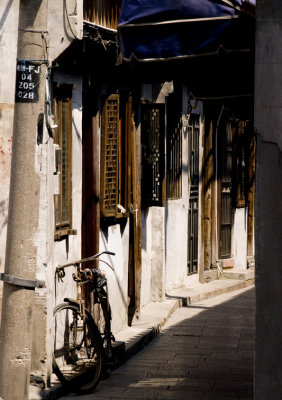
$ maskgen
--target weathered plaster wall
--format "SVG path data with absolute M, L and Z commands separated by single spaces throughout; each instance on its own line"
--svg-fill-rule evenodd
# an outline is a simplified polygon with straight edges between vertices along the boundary
M 48 5 L 48 51 L 49 61 L 52 61 L 58 57 L 69 45 L 75 38 L 82 39 L 83 29 L 83 0 L 67 0 L 65 1 L 49 0 Z
M 141 298 L 141 307 L 152 301 L 162 301 L 165 297 L 165 233 L 164 218 L 165 209 L 162 207 L 150 207 L 142 211 L 142 263 Z
M 165 234 L 165 230 L 164 221 L 165 217 L 164 215 L 166 210 L 162 207 L 150 207 L 151 217 L 151 239 L 152 237 L 151 246 L 151 301 L 163 301 L 165 298 Z
M 142 269 L 141 292 L 141 307 L 152 301 L 162 301 L 165 297 L 165 219 L 165 207 L 149 207 L 149 208 L 142 210 Z M 172 82 L 165 82 L 164 84 L 156 85 L 154 87 L 150 84 L 146 84 L 142 85 L 141 96 L 142 98 L 159 103 L 165 103 L 168 94 L 173 92 L 173 86 Z
M 248 224 L 247 217 L 247 208 L 238 208 L 234 210 L 233 224 L 232 231 L 232 255 L 234 258 L 234 270 L 240 270 L 247 269 L 247 222 Z
M 41 181 L 39 220 L 37 239 L 37 278 L 46 281 L 46 288 L 36 290 L 35 307 L 35 312 L 33 335 L 32 362 L 31 368 L 37 375 L 41 374 L 49 379 L 52 369 L 51 363 L 53 318 L 53 306 L 63 301 L 64 297 L 76 298 L 76 285 L 72 278 L 72 273 L 76 270 L 71 267 L 65 270 L 66 276 L 63 282 L 58 282 L 54 275 L 55 267 L 81 258 L 81 210 L 82 184 L 81 180 L 82 172 L 82 79 L 76 76 L 56 74 L 54 80 L 60 83 L 74 84 L 77 89 L 73 90 L 72 109 L 72 191 L 73 229 L 77 229 L 77 235 L 72 235 L 65 239 L 54 242 L 54 153 L 53 140 L 45 129 L 42 144 L 37 145 L 37 156 L 36 165 Z
M 184 286 L 187 273 L 187 243 L 188 221 L 188 198 L 186 197 L 179 200 L 171 200 L 167 202 L 166 213 L 166 289 L 169 290 L 178 287 Z M 182 179 L 186 179 L 183 175 Z
M 100 251 L 106 250 L 114 252 L 115 256 L 104 255 L 101 259 L 103 259 L 109 263 L 114 269 L 114 271 L 106 265 L 102 263 L 100 265 L 101 270 L 105 272 L 108 279 L 109 299 L 112 311 L 112 329 L 114 333 L 127 327 L 128 318 L 127 320 L 128 294 L 128 265 L 129 243 L 129 220 L 124 227 L 118 224 L 109 227 L 100 233 Z
M 19 0 L 2 0 L 0 4 L 0 118 L 0 272 L 4 271 L 5 258 L 6 236 L 8 205 L 10 173 L 13 127 L 14 101 L 14 97 L 16 70 L 17 42 L 19 10 Z M 48 31 L 45 35 L 46 41 L 48 48 L 48 60 L 50 62 L 60 54 L 72 41 L 76 37 L 80 39 L 82 36 L 82 12 L 83 0 L 66 0 L 67 10 L 63 2 L 59 3 L 55 0 L 48 1 Z M 47 161 L 43 160 L 43 156 L 52 157 L 53 148 L 48 141 L 49 150 L 45 150 L 44 146 L 39 149 L 38 160 L 39 165 Z M 41 215 L 47 212 L 44 208 L 48 208 L 48 213 L 52 212 L 47 198 L 41 204 Z M 70 247 L 75 249 L 74 253 L 80 253 L 80 245 L 70 243 Z M 39 229 L 39 237 L 45 237 L 46 235 L 43 230 L 43 224 Z M 75 169 L 74 173 L 79 175 L 80 169 Z M 68 10 L 69 19 L 72 29 L 72 33 L 69 24 L 67 14 Z M 2 282 L 0 282 L 0 297 L 1 299 Z M 74 115 L 82 110 L 74 110 Z M 79 193 L 74 193 L 76 197 L 79 197 Z M 45 244 L 44 247 L 50 246 L 50 244 Z M 41 254 L 39 258 L 46 257 Z M 48 256 L 51 257 L 52 249 Z M 63 252 L 66 253 L 66 245 Z M 38 253 L 43 252 L 39 248 Z
M 282 284 L 281 252 L 282 232 L 282 138 L 282 48 L 281 44 L 282 32 L 282 9 L 280 0 L 257 1 L 256 40 L 255 91 L 255 131 L 257 136 L 256 159 L 256 193 L 255 216 L 255 232 L 256 242 L 255 246 L 256 264 L 256 330 L 255 365 L 255 400 L 282 398 L 282 346 L 281 342 L 282 330 L 281 316 L 282 302 L 281 288 Z
M 188 152 L 188 133 L 187 129 L 188 123 L 188 119 L 186 115 L 187 105 L 187 91 L 185 87 L 182 96 L 182 120 L 183 124 L 182 131 L 182 197 L 177 200 L 169 200 L 166 202 L 165 219 L 165 229 L 166 239 L 165 243 L 166 263 L 166 291 L 176 287 L 180 287 L 184 285 L 187 274 L 187 244 L 188 222 L 189 194 L 188 172 L 189 167 Z
M 141 287 L 141 298 L 140 302 L 142 307 L 151 301 L 151 250 L 152 236 L 151 223 L 152 213 L 150 212 L 150 208 L 149 208 L 142 211 L 142 264 Z
M 12 145 L 13 119 L 13 114 L 14 108 L 12 104 L 1 103 L 0 106 L 0 270 L 2 273 L 4 269 L 5 259 L 6 233 L 7 227 L 9 194 L 10 172 L 11 161 Z
M 18 30 L 19 6 L 19 0 L 2 0 L 0 6 L 0 114 L 0 271 L 4 270 L 4 259 L 6 239 L 6 233 L 8 202 L 10 173 L 11 145 L 13 128 L 14 95 L 16 71 L 17 40 Z M 82 0 L 66 0 L 67 10 L 63 2 L 59 2 L 55 0 L 48 1 L 48 32 L 45 37 L 48 45 L 48 56 L 49 62 L 55 58 L 73 41 L 75 37 L 82 38 Z M 69 21 L 67 18 L 67 11 L 69 15 Z M 70 20 L 72 32 L 69 25 Z
M 54 222 L 48 224 L 48 233 L 51 244 L 50 255 L 52 258 L 53 267 L 81 258 L 81 222 L 82 182 L 82 99 L 82 78 L 69 75 L 57 74 L 53 77 L 55 82 L 75 85 L 75 88 L 72 92 L 72 177 L 72 228 L 78 231 L 76 235 L 71 235 L 66 239 L 54 242 Z M 54 185 L 53 178 L 54 158 L 54 152 L 52 148 L 49 160 L 50 160 L 48 176 L 51 181 L 50 186 Z M 53 186 L 48 199 L 51 206 L 50 215 L 53 216 L 53 202 L 54 186 Z M 57 303 L 60 302 L 60 291 L 57 294 Z M 65 296 L 65 289 L 63 289 L 62 296 Z
M 150 301 L 159 301 L 163 299 L 166 291 L 178 287 L 195 284 L 199 282 L 199 274 L 187 276 L 187 243 L 188 221 L 189 193 L 189 180 L 188 141 L 187 126 L 188 120 L 186 115 L 188 103 L 188 92 L 186 87 L 183 87 L 182 97 L 182 119 L 183 123 L 182 136 L 182 198 L 177 200 L 167 200 L 164 208 L 160 207 L 152 207 L 142 211 L 142 274 L 141 305 L 144 305 Z M 172 82 L 167 82 L 162 86 L 156 101 L 159 102 L 165 102 L 167 95 L 173 92 L 173 86 Z M 143 85 L 142 92 L 142 98 L 152 98 L 152 88 L 148 85 Z M 202 103 L 197 104 L 192 101 L 194 107 L 193 112 L 202 115 Z M 199 209 L 199 225 L 198 229 L 199 239 L 201 236 L 201 227 L 200 223 L 201 215 L 200 206 Z M 200 245 L 198 249 L 199 259 L 199 266 L 201 261 L 200 255 L 201 250 Z M 199 192 L 199 203 L 200 205 L 201 188 L 200 183 Z M 202 158 L 202 149 L 200 146 L 200 161 Z M 202 136 L 202 122 L 200 131 Z
M 182 122 L 183 126 L 182 133 L 182 198 L 178 200 L 168 200 L 166 204 L 166 290 L 170 290 L 177 287 L 186 286 L 191 286 L 199 282 L 199 272 L 192 275 L 187 275 L 188 236 L 188 219 L 190 188 L 189 143 L 188 128 L 189 117 L 187 116 L 188 98 L 188 89 L 183 86 L 182 113 Z M 201 256 L 201 209 L 200 205 L 201 193 L 201 180 L 200 178 L 199 191 L 198 214 L 198 271 L 200 270 L 202 261 Z M 202 146 L 201 148 L 203 124 L 201 120 L 200 125 L 199 150 L 199 171 L 201 175 Z M 202 106 L 201 102 L 197 103 L 193 100 L 191 100 L 193 108 L 192 113 L 202 116 Z
M 14 101 L 15 79 L 16 73 L 17 38 L 18 28 L 19 6 L 19 0 L 10 1 L 8 0 L 2 0 L 0 3 L 0 90 L 0 272 L 4 271 L 5 258 L 6 236 L 9 190 L 12 141 L 13 129 Z M 0 291 L 1 293 L 2 283 L 0 283 Z
M 19 9 L 19 0 L 1 0 L 0 7 L 0 53 L 1 57 L 0 70 L 0 103 L 14 104 L 14 99 L 15 80 L 16 68 L 17 44 Z M 14 71 L 14 74 L 10 73 Z
M 54 243 L 53 206 L 53 164 L 54 166 L 52 140 L 45 130 L 42 143 L 34 144 L 36 148 L 36 171 L 40 177 L 40 203 L 38 232 L 35 239 L 37 244 L 37 277 L 46 281 L 47 289 L 36 290 L 32 365 L 32 369 L 51 375 L 51 364 L 45 364 L 47 353 L 51 354 L 51 341 L 43 341 L 52 334 L 52 312 L 54 304 L 54 267 L 69 260 L 80 258 L 81 244 L 81 137 L 82 83 L 75 77 L 69 77 L 69 82 L 76 84 L 77 89 L 73 97 L 73 211 L 73 223 L 78 232 L 76 236 L 70 237 L 68 241 Z M 0 273 L 4 270 L 5 259 L 6 233 L 12 141 L 13 130 L 14 96 L 16 69 L 17 41 L 19 9 L 19 0 L 1 0 L 0 5 L 0 142 Z M 48 56 L 49 62 L 59 55 L 70 43 L 75 38 L 70 34 L 64 2 L 49 1 L 48 32 L 44 33 L 49 51 Z M 75 36 L 81 39 L 82 25 L 82 0 L 65 0 L 70 14 L 72 13 L 77 3 L 77 15 L 69 16 Z M 63 298 L 66 293 L 74 295 L 75 284 L 70 277 L 69 283 L 57 290 L 58 300 Z M 0 281 L 0 310 L 1 308 L 1 294 L 2 284 Z

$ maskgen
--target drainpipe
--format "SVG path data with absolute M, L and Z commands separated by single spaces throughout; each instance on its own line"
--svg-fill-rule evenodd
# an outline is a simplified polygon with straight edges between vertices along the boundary
M 28 400 L 29 396 L 30 368 L 32 340 L 32 319 L 35 287 L 42 287 L 42 282 L 35 280 L 36 274 L 37 237 L 39 219 L 39 208 L 40 178 L 36 170 L 36 149 L 37 137 L 42 133 L 45 102 L 45 83 L 47 43 L 46 39 L 47 19 L 47 0 L 20 0 L 17 64 L 17 84 L 16 91 L 17 99 L 14 112 L 14 124 L 8 221 L 5 271 L 0 277 L 4 281 L 0 341 L 0 397 L 6 400 Z

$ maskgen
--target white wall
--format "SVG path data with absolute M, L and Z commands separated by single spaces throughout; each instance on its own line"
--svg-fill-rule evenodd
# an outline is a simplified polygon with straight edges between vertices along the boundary
M 174 288 L 183 286 L 184 285 L 187 273 L 187 254 L 188 210 L 188 198 L 186 197 L 178 200 L 170 200 L 167 202 L 166 213 L 166 289 L 170 290 Z M 187 174 L 182 174 L 183 179 L 187 178 Z
M 143 307 L 151 301 L 151 269 L 152 271 L 151 262 L 151 254 L 152 238 L 151 223 L 152 225 L 151 219 L 152 215 L 149 208 L 142 210 L 142 235 L 141 258 L 142 271 L 141 276 L 141 287 L 140 306 Z
M 9 190 L 12 143 L 13 127 L 14 99 L 16 68 L 17 42 L 19 7 L 19 0 L 9 1 L 11 0 L 1 0 L 0 5 L 0 96 L 0 272 L 4 271 L 5 258 L 6 236 Z M 1 292 L 2 282 L 0 282 L 0 290 Z
M 163 301 L 165 298 L 165 227 L 164 223 L 165 217 L 165 207 L 150 207 L 151 219 L 151 285 L 151 301 Z
M 50 337 L 52 324 L 52 313 L 54 302 L 54 269 L 56 265 L 81 257 L 81 156 L 81 141 L 82 81 L 76 77 L 68 77 L 70 82 L 76 84 L 77 89 L 73 94 L 73 224 L 77 232 L 77 236 L 71 236 L 68 241 L 54 242 L 53 177 L 53 147 L 52 140 L 45 129 L 42 144 L 33 143 L 36 148 L 36 154 L 35 167 L 41 182 L 40 197 L 39 224 L 37 234 L 34 239 L 37 245 L 37 278 L 46 280 L 46 288 L 36 290 L 36 317 L 41 318 L 41 324 L 36 326 L 37 337 Z M 0 272 L 4 271 L 9 188 L 13 128 L 14 96 L 16 71 L 17 42 L 19 10 L 19 0 L 0 0 L 0 143 Z M 49 0 L 48 31 L 45 36 L 49 51 L 48 58 L 50 62 L 62 52 L 71 42 L 75 38 L 70 35 L 66 20 L 66 14 L 62 2 L 59 3 L 55 0 Z M 39 361 L 45 358 L 46 352 L 50 354 L 51 348 L 51 341 L 46 340 L 46 344 L 34 342 L 33 351 L 42 353 L 33 366 L 41 368 L 51 374 L 51 364 L 46 366 L 44 361 L 40 367 Z M 80 20 L 80 27 L 76 28 L 77 17 L 71 18 L 74 24 L 73 29 L 77 37 L 81 37 L 82 17 L 82 1 L 78 0 L 78 16 Z M 58 294 L 58 300 L 63 298 L 66 291 L 75 295 L 75 285 L 71 279 L 66 285 L 67 289 L 62 284 Z M 74 8 L 77 0 L 65 0 L 71 13 Z M 2 284 L 0 281 L 0 306 Z M 42 332 L 37 332 L 40 327 Z M 46 310 L 48 318 L 46 322 Z
M 100 232 L 100 251 L 106 250 L 114 252 L 115 256 L 104 255 L 100 257 L 108 262 L 112 266 L 113 270 L 103 263 L 100 263 L 100 267 L 106 274 L 108 281 L 109 297 L 112 313 L 112 329 L 115 334 L 118 331 L 127 327 L 128 319 L 128 266 L 129 244 L 129 222 L 128 219 L 124 228 L 119 224 L 113 225 Z
M 74 84 L 77 88 L 73 90 L 72 111 L 72 207 L 73 229 L 77 229 L 77 233 L 59 241 L 54 241 L 54 153 L 53 140 L 49 135 L 46 128 L 44 132 L 43 143 L 37 147 L 37 154 L 36 167 L 41 181 L 39 223 L 37 235 L 37 278 L 46 281 L 46 288 L 36 290 L 36 303 L 35 315 L 41 319 L 41 325 L 35 320 L 33 344 L 32 369 L 45 375 L 50 376 L 52 369 L 51 363 L 53 318 L 53 309 L 55 305 L 61 303 L 65 297 L 76 298 L 76 284 L 71 277 L 75 269 L 72 267 L 65 269 L 66 275 L 62 283 L 55 279 L 55 267 L 81 258 L 81 241 L 82 187 L 82 78 L 75 76 L 56 74 L 54 81 L 61 83 Z M 46 359 L 43 363 L 39 361 Z M 41 338 L 45 338 L 45 342 Z
M 234 258 L 234 269 L 237 270 L 247 269 L 247 227 L 248 221 L 247 208 L 238 208 L 234 210 L 232 233 L 232 254 Z
M 52 61 L 58 57 L 70 44 L 75 39 L 82 39 L 83 27 L 83 15 L 82 10 L 83 4 L 83 0 L 68 0 L 64 1 L 50 0 L 48 2 L 48 51 L 49 61 Z
M 149 208 L 142 210 L 142 251 L 141 255 L 142 259 L 141 286 L 141 291 L 140 306 L 142 307 L 151 301 L 162 301 L 165 297 L 165 212 L 165 207 L 149 207 Z M 173 91 L 173 86 L 172 82 L 165 82 L 161 87 L 156 100 L 155 98 L 156 103 L 165 103 L 166 96 Z M 153 95 L 152 84 L 142 84 L 141 97 L 144 99 L 152 99 Z
M 163 301 L 165 297 L 165 227 L 164 223 L 165 217 L 165 207 L 149 207 L 149 208 L 142 210 L 142 262 L 141 285 L 141 294 L 140 305 L 142 307 L 152 301 Z
M 187 123 L 187 119 L 185 113 L 187 109 L 187 94 L 186 90 L 183 90 L 182 97 L 182 120 L 183 124 L 182 131 L 182 197 L 177 200 L 168 200 L 166 203 L 166 218 L 165 222 L 166 240 L 166 289 L 170 290 L 174 288 L 183 286 L 187 275 L 187 243 L 188 221 L 188 209 L 189 205 L 188 182 L 188 146 Z
M 189 147 L 187 127 L 188 125 L 188 119 L 186 114 L 188 103 L 187 99 L 189 94 L 186 87 L 183 87 L 182 118 L 183 129 L 182 130 L 182 198 L 177 200 L 168 200 L 166 204 L 166 291 L 175 288 L 185 286 L 190 286 L 199 282 L 199 272 L 189 276 L 187 274 L 188 219 L 189 201 L 189 192 L 190 188 L 189 183 Z M 199 271 L 201 258 L 200 256 L 201 230 L 201 209 L 200 205 L 201 193 L 201 182 L 199 188 L 199 199 L 198 208 L 199 212 L 198 219 L 198 271 Z M 192 106 L 196 107 L 191 111 L 202 116 L 202 104 L 191 100 Z M 199 164 L 201 167 L 202 151 L 201 145 L 202 141 L 201 138 L 203 127 L 201 123 L 199 142 Z
M 188 92 L 186 87 L 183 88 L 182 115 L 183 124 L 182 135 L 182 198 L 175 200 L 167 200 L 164 208 L 160 207 L 150 207 L 142 211 L 142 275 L 141 298 L 141 307 L 151 301 L 163 300 L 166 291 L 186 285 L 192 285 L 199 282 L 199 273 L 187 277 L 187 247 L 189 192 L 188 138 L 187 129 L 188 120 L 186 115 L 188 102 L 187 100 Z M 156 102 L 164 102 L 167 95 L 173 91 L 173 86 L 171 82 L 167 82 L 163 85 Z M 150 85 L 143 85 L 142 92 L 142 98 L 149 98 L 153 95 Z M 192 112 L 202 115 L 202 103 L 197 104 L 193 100 L 191 105 L 195 106 Z M 199 239 L 201 235 L 201 223 L 200 225 L 201 212 L 200 208 L 201 184 L 199 190 Z M 200 144 L 200 164 L 202 157 L 201 137 L 203 128 L 201 123 L 200 136 L 199 140 Z M 200 263 L 200 254 L 201 250 L 199 245 L 199 265 Z
M 53 183 L 54 153 L 53 146 L 50 146 L 48 173 L 49 184 L 48 199 L 50 206 L 48 217 L 49 221 L 47 229 L 51 246 L 49 252 L 49 261 L 53 268 L 61 264 L 64 264 L 81 258 L 81 226 L 82 204 L 82 78 L 76 76 L 59 74 L 55 74 L 54 81 L 63 84 L 72 84 L 76 86 L 72 93 L 72 164 L 72 229 L 78 230 L 76 235 L 71 235 L 66 239 L 54 241 L 54 188 Z M 60 297 L 65 295 L 69 283 L 60 285 L 64 288 L 60 296 L 60 289 L 57 295 L 56 303 L 60 302 Z M 71 284 L 71 288 L 76 285 Z M 69 280 L 65 279 L 66 283 Z
M 16 70 L 17 42 L 18 30 L 19 6 L 20 0 L 1 0 L 0 5 L 0 117 L 0 272 L 4 271 L 8 206 L 11 158 L 13 129 L 14 97 Z M 82 38 L 82 25 L 83 17 L 82 12 L 83 0 L 66 0 L 69 15 L 73 12 L 76 7 L 77 12 L 75 16 L 69 17 L 74 36 L 69 27 L 63 3 L 56 0 L 49 0 L 48 5 L 48 32 L 45 36 L 48 47 L 48 59 L 50 63 L 53 60 L 73 41 L 75 37 Z M 53 150 L 49 140 L 48 145 L 38 148 L 37 161 L 39 168 L 49 168 L 43 164 L 48 161 L 43 159 L 45 156 L 50 157 Z M 43 218 L 43 214 L 50 213 L 50 206 L 45 194 L 41 194 L 42 198 L 40 217 Z M 44 233 L 43 224 L 39 228 L 38 237 L 42 237 L 47 234 Z M 46 258 L 43 254 L 43 250 L 38 249 L 39 259 Z M 76 253 L 79 246 L 71 243 L 71 245 L 76 247 Z M 2 282 L 0 282 L 0 298 L 1 296 Z M 75 173 L 78 174 L 80 170 L 76 168 Z M 74 110 L 74 115 L 78 112 Z M 43 170 L 39 170 L 41 175 Z M 45 244 L 45 248 L 49 246 Z

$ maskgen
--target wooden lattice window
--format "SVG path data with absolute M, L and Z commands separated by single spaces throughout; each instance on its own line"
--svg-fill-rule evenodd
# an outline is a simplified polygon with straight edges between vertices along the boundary
M 76 233 L 76 232 L 72 230 L 72 85 L 61 85 L 55 89 L 54 106 L 54 118 L 57 126 L 54 135 L 54 144 L 56 145 L 55 158 L 55 176 L 57 184 L 57 192 L 54 196 L 55 226 L 55 239 L 59 239 L 63 236 Z
M 234 127 L 233 150 L 233 179 L 232 194 L 233 206 L 239 208 L 246 207 L 246 202 L 247 198 L 246 194 L 247 190 L 247 162 L 246 149 L 248 132 L 249 126 L 248 122 L 239 120 L 235 122 Z
M 142 185 L 142 202 L 143 206 L 164 206 L 164 124 L 164 104 L 144 104 L 142 107 Z
M 132 104 L 131 97 L 127 95 L 111 94 L 105 101 L 102 113 L 101 161 L 101 194 L 100 198 L 101 214 L 104 217 L 117 217 L 128 216 L 129 205 L 130 201 L 130 184 L 129 180 L 130 170 L 130 161 L 129 163 L 130 147 L 129 138 L 132 127 Z
M 102 131 L 101 154 L 101 212 L 104 217 L 117 215 L 119 195 L 120 190 L 119 183 L 120 155 L 120 128 L 119 107 L 120 103 L 118 94 L 114 94 L 109 96 L 105 102 L 102 114 Z
M 167 107 L 167 151 L 166 184 L 166 193 L 167 199 L 178 199 L 182 197 L 182 128 L 181 97 L 176 94 L 172 94 L 168 96 Z

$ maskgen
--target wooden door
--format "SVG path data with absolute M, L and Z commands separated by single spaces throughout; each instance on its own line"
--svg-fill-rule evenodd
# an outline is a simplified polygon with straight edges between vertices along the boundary
M 198 115 L 191 115 L 190 117 L 188 129 L 189 163 L 189 200 L 188 223 L 188 246 L 187 269 L 188 274 L 196 273 L 198 270 L 198 214 L 199 192 L 199 136 L 200 128 Z

